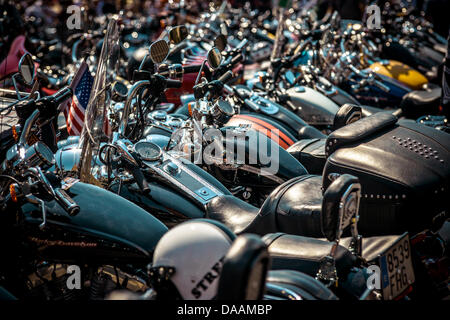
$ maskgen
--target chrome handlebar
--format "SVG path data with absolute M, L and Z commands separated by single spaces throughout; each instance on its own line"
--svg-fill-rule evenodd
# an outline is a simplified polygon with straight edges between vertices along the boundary
M 118 131 L 119 135 L 123 136 L 125 134 L 127 127 L 128 123 L 128 119 L 131 106 L 131 104 L 138 91 L 142 88 L 150 85 L 150 81 L 148 80 L 140 80 L 135 83 L 130 89 L 125 103 L 124 106 L 122 115 L 121 124 Z

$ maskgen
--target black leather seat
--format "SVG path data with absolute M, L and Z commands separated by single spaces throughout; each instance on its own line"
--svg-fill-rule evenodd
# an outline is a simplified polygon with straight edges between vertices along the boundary
M 279 199 L 276 207 L 278 231 L 310 237 L 322 237 L 321 222 L 320 218 L 322 210 L 323 197 L 322 188 L 322 177 L 318 175 L 306 175 L 306 176 L 295 178 L 295 183 L 280 186 Z
M 221 196 L 213 198 L 206 206 L 206 218 L 217 220 L 223 223 L 236 234 L 247 233 L 252 233 L 263 235 L 270 233 L 283 232 L 290 234 L 318 238 L 325 236 L 336 229 L 336 226 L 325 225 L 323 221 L 334 221 L 332 216 L 337 214 L 339 199 L 345 190 L 351 185 L 358 182 L 355 177 L 348 175 L 342 175 L 332 183 L 324 195 L 322 188 L 322 177 L 317 175 L 304 175 L 287 181 L 276 188 L 265 201 L 259 210 L 253 206 L 233 196 Z
M 291 270 L 277 270 L 275 271 L 270 271 L 267 278 L 266 296 L 269 300 L 272 297 L 280 298 L 280 297 L 276 289 L 269 285 L 279 286 L 286 291 L 289 290 L 299 296 L 304 300 L 339 300 L 334 293 L 318 280 L 310 276 L 303 273 Z
M 397 117 L 400 117 L 402 114 L 402 110 L 401 108 L 395 109 L 383 109 L 375 107 L 363 105 L 361 105 L 362 116 L 365 117 L 367 117 L 379 112 L 390 113 Z
M 326 154 L 329 155 L 338 149 L 346 145 L 367 139 L 375 136 L 379 132 L 386 131 L 395 126 L 397 119 L 395 116 L 389 113 L 378 113 L 370 117 L 364 118 L 359 121 L 343 127 L 333 132 L 328 136 L 326 146 Z
M 290 234 L 316 238 L 324 236 L 332 238 L 331 235 L 335 233 L 337 228 L 337 220 L 340 202 L 344 192 L 350 190 L 349 188 L 359 183 L 355 177 L 350 175 L 340 175 L 328 188 L 324 189 L 322 183 L 322 176 L 316 175 L 306 175 L 290 180 L 290 184 L 285 183 L 277 188 L 278 193 L 276 197 L 277 201 L 275 209 L 276 211 L 276 225 L 279 232 L 284 232 Z
M 291 235 L 283 233 L 266 234 L 263 238 L 268 248 L 272 260 L 272 264 L 271 268 L 274 270 L 285 269 L 300 271 L 315 277 L 319 269 L 321 260 L 330 254 L 333 243 L 322 239 L 316 239 L 300 236 Z M 344 246 L 338 245 L 335 256 L 336 268 L 338 273 L 338 277 L 345 278 L 351 268 L 357 265 L 357 258 Z
M 287 151 L 292 155 L 307 169 L 310 174 L 322 174 L 328 155 L 326 151 L 327 137 L 316 137 L 312 138 L 307 138 L 299 140 L 288 148 Z M 368 106 L 358 106 L 344 103 L 335 116 L 333 126 L 333 130 L 337 130 L 342 128 L 353 122 L 358 121 L 363 117 L 368 117 L 377 113 L 382 113 L 387 114 L 389 118 L 393 116 L 397 117 L 402 114 L 402 109 L 398 109 L 386 110 Z
M 315 239 L 281 233 L 274 233 L 263 236 L 263 239 L 267 246 L 272 262 L 271 269 L 275 270 L 286 269 L 300 271 L 312 276 L 316 276 L 320 266 L 320 260 L 330 254 L 332 243 L 324 239 Z M 366 237 L 362 239 L 362 256 L 366 261 L 371 262 L 378 263 L 378 257 L 394 245 L 403 235 L 387 235 L 383 236 Z M 348 249 L 352 240 L 351 236 L 341 239 L 337 248 L 335 256 L 336 267 L 339 278 L 345 279 L 353 267 L 357 267 L 358 261 L 356 257 Z
M 326 161 L 325 151 L 325 147 L 326 139 L 303 139 L 298 141 L 292 145 L 286 150 L 292 155 L 306 168 L 309 173 L 314 174 L 321 174 Z
M 416 118 L 421 116 L 425 114 L 436 114 L 439 110 L 441 100 L 442 90 L 439 86 L 428 84 L 426 89 L 422 90 L 415 90 L 410 92 L 403 96 L 400 106 L 402 108 L 404 116 L 411 118 Z
M 320 134 L 312 135 L 301 134 L 310 126 L 306 126 L 300 129 L 299 134 L 300 140 L 295 143 L 286 150 L 292 155 L 312 174 L 321 174 L 326 161 L 325 146 L 327 137 L 321 132 L 316 129 L 316 131 Z M 363 113 L 362 112 L 361 107 L 353 104 L 346 103 L 340 107 L 334 118 L 333 126 L 333 130 L 336 130 L 351 123 L 361 119 Z
M 314 127 L 306 124 L 298 130 L 297 134 L 297 138 L 302 140 L 305 139 L 317 139 L 326 138 L 326 135 Z
M 252 233 L 263 235 L 281 231 L 294 234 L 309 236 L 322 237 L 320 222 L 321 205 L 323 200 L 321 188 L 321 176 L 305 175 L 290 180 L 277 187 L 268 197 L 259 210 L 255 207 L 233 196 L 226 195 L 214 198 L 206 205 L 206 218 L 217 220 L 223 223 L 232 230 L 235 234 Z
M 292 299 L 294 298 L 308 300 L 338 300 L 334 293 L 319 281 L 308 275 L 298 271 L 292 270 L 286 270 L 268 271 L 271 259 L 266 244 L 260 237 L 250 234 L 245 234 L 236 238 L 224 259 L 223 265 L 218 287 L 217 300 L 261 300 L 264 294 L 264 299 Z
M 215 220 L 217 220 L 223 223 L 228 227 L 236 234 L 240 234 L 248 232 L 253 229 L 254 220 L 258 217 L 259 209 L 233 196 L 225 195 L 223 196 L 216 197 L 209 202 L 206 207 L 206 217 Z M 261 234 L 260 232 L 256 232 L 257 234 Z

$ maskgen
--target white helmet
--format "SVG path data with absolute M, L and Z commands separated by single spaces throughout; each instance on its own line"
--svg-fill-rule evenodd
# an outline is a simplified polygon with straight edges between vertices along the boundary
M 208 300 L 212 299 L 216 296 L 220 274 L 222 267 L 224 257 L 228 251 L 234 239 L 235 235 L 223 225 L 215 221 L 204 219 L 198 219 L 185 222 L 168 231 L 160 240 L 155 249 L 153 259 L 153 264 L 151 271 L 153 282 L 159 295 L 161 291 L 167 291 L 167 287 L 173 285 L 178 292 L 179 298 L 187 300 Z

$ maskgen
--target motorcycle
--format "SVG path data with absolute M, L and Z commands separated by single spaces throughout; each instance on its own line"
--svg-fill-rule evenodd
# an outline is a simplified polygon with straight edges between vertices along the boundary
M 8 151 L 1 167 L 1 205 L 2 217 L 1 229 L 2 249 L 5 259 L 0 268 L 2 286 L 21 299 L 102 299 L 113 287 L 121 287 L 137 291 L 148 286 L 143 270 L 151 261 L 152 253 L 158 240 L 168 229 L 150 214 L 125 199 L 98 187 L 75 180 L 63 180 L 50 172 L 43 171 L 55 165 L 55 160 L 51 149 L 40 141 L 28 145 L 32 127 L 41 119 L 41 114 L 54 108 L 62 101 L 71 96 L 71 91 L 65 88 L 56 95 L 43 106 L 33 111 L 25 124 L 18 140 Z M 82 270 L 82 290 L 69 290 L 66 284 L 74 265 Z M 102 206 L 105 210 L 99 212 L 98 205 Z M 89 279 L 89 285 L 84 284 Z
M 8 218 L 4 234 L 31 234 L 25 241 L 16 241 L 15 252 L 38 246 L 27 263 L 27 276 L 36 269 L 35 260 L 50 262 L 52 266 L 32 277 L 36 290 L 21 289 L 11 292 L 21 297 L 40 296 L 69 299 L 73 293 L 62 288 L 72 264 L 80 265 L 92 284 L 77 294 L 84 297 L 102 298 L 114 287 L 132 282 L 132 291 L 146 292 L 143 297 L 174 298 L 170 283 L 175 269 L 181 275 L 189 266 L 158 264 L 157 241 L 162 243 L 167 227 L 175 229 L 209 217 L 212 224 L 224 223 L 223 233 L 240 235 L 230 261 L 239 257 L 244 268 L 251 253 L 236 249 L 254 245 L 272 259 L 271 270 L 268 279 L 263 271 L 258 279 L 259 289 L 267 279 L 267 298 L 397 299 L 445 295 L 448 236 L 448 209 L 445 202 L 448 191 L 448 140 L 440 121 L 430 116 L 414 121 L 396 118 L 396 111 L 363 106 L 350 95 L 333 84 L 359 83 L 361 87 L 382 88 L 390 81 L 362 68 L 348 46 L 341 52 L 335 47 L 323 52 L 322 58 L 330 60 L 330 52 L 336 51 L 341 73 L 352 72 L 342 82 L 334 75 L 324 75 L 317 66 L 297 62 L 307 54 L 314 63 L 320 63 L 320 38 L 328 29 L 310 25 L 311 33 L 299 31 L 309 24 L 293 14 L 289 17 L 290 31 L 284 33 L 286 42 L 273 51 L 285 52 L 268 64 L 268 71 L 246 85 L 232 82 L 243 78 L 234 71 L 246 60 L 245 47 L 262 35 L 247 27 L 257 18 L 253 13 L 227 20 L 233 12 L 224 5 L 216 14 L 202 16 L 198 28 L 181 25 L 166 29 L 139 60 L 138 66 L 126 66 L 131 84 L 123 80 L 124 65 L 116 62 L 119 39 L 114 21 L 110 22 L 96 65 L 91 66 L 96 73 L 80 137 L 58 137 L 55 122 L 62 109 L 58 106 L 73 94 L 67 87 L 43 99 L 34 91 L 14 106 L 22 122 L 9 132 L 0 176 L 5 182 L 1 190 Z M 230 267 L 218 289 L 218 297 L 242 296 L 247 283 L 243 269 Z M 35 67 L 31 58 L 24 58 L 19 64 L 20 81 L 29 86 L 34 85 Z M 13 273 L 20 261 L 5 270 L 7 283 L 0 282 L 7 290 L 27 280 Z M 371 267 L 377 268 L 386 281 L 376 290 L 367 287 Z M 412 110 L 402 105 L 401 114 L 414 118 L 431 110 L 422 106 Z M 258 27 L 280 34 L 280 25 L 258 21 Z M 232 290 L 227 279 L 242 277 L 243 287 Z M 95 211 L 93 206 L 104 197 L 108 213 Z M 53 246 L 66 246 L 68 233 L 73 251 L 56 250 Z M 205 32 L 209 27 L 214 35 L 193 36 L 192 31 Z M 390 103 L 401 95 L 390 87 Z M 259 234 L 264 242 L 247 237 L 245 233 Z M 129 210 L 136 212 L 130 222 L 123 214 Z M 312 38 L 296 45 L 295 40 L 312 34 Z M 339 101 L 356 101 L 359 105 L 345 104 L 339 108 Z M 14 229 L 19 216 L 22 233 Z M 222 32 L 235 32 L 228 41 Z M 249 297 L 263 298 L 262 290 Z M 420 102 L 420 97 L 411 97 L 412 103 Z M 440 130 L 424 126 L 420 122 L 435 126 Z M 177 110 L 178 98 L 184 105 Z M 249 40 L 240 40 L 248 34 L 252 35 Z M 12 251 L 9 261 L 16 261 Z M 190 97 L 181 94 L 193 92 Z

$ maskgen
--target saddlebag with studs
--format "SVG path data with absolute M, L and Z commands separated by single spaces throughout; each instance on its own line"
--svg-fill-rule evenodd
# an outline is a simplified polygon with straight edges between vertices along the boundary
M 450 135 L 446 133 L 410 120 L 399 120 L 390 113 L 378 113 L 350 124 L 335 131 L 328 138 L 326 144 L 327 161 L 323 173 L 323 186 L 325 190 L 334 177 L 333 173 L 354 175 L 359 178 L 362 188 L 361 193 L 359 231 L 364 235 L 389 234 L 397 234 L 407 231 L 413 232 L 431 228 L 439 228 L 448 217 L 450 204 L 449 180 L 450 172 Z

